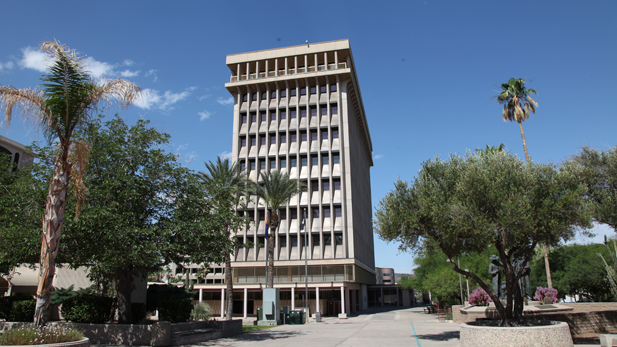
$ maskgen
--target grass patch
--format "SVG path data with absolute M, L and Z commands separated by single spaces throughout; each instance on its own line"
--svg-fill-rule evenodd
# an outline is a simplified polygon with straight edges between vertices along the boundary
M 0 335 L 0 345 L 31 345 L 51 343 L 56 343 L 77 341 L 83 338 L 83 334 L 80 332 L 71 328 L 56 326 L 49 326 L 47 325 L 43 327 L 25 327 L 9 330 Z
M 249 333 L 258 331 L 271 328 L 275 327 L 273 326 L 267 326 L 249 325 L 243 325 L 242 328 L 243 333 Z

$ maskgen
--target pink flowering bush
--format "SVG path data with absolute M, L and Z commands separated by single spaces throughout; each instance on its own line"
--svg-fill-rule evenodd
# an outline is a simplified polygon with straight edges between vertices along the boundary
M 552 303 L 556 303 L 558 300 L 557 296 L 558 292 L 556 289 L 549 288 L 537 287 L 536 293 L 535 294 L 534 299 L 544 303 L 544 299 L 546 298 L 550 299 Z
M 76 341 L 83 339 L 83 334 L 75 329 L 61 326 L 55 326 L 45 325 L 44 327 L 38 327 L 28 326 L 12 329 L 0 334 L 0 345 L 34 345 L 56 343 Z
M 471 306 L 486 306 L 492 301 L 490 297 L 485 291 L 485 290 L 479 287 L 473 291 L 470 295 L 468 300 Z

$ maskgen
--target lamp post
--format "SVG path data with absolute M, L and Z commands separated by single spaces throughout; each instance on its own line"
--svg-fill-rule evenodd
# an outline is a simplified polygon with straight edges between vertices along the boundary
M 305 267 L 305 294 L 304 307 L 308 309 L 307 302 L 308 304 L 308 255 L 307 253 L 308 239 L 307 235 L 308 231 L 306 227 L 306 208 L 304 208 L 303 211 L 303 216 L 300 229 L 301 231 L 304 230 L 304 239 Z
M 464 305 L 463 293 L 462 284 L 462 277 L 460 273 L 459 274 L 459 279 L 460 289 L 461 305 Z M 460 270 L 460 257 L 458 257 L 458 267 Z
M 467 298 L 469 298 L 469 283 L 468 278 L 466 275 L 466 280 L 467 294 Z M 467 272 L 470 270 L 466 269 L 464 270 Z

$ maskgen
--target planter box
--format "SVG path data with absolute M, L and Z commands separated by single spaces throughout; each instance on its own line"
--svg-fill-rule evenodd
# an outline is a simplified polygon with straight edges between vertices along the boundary
M 569 347 L 573 346 L 573 342 L 568 325 L 567 323 L 551 321 L 529 321 L 545 325 L 518 327 L 498 327 L 477 325 L 473 323 L 462 323 L 460 331 L 460 341 L 462 347 L 488 347 L 511 346 L 531 346 L 554 347 Z
M 82 340 L 76 341 L 60 343 L 45 344 L 35 345 L 12 345 L 9 347 L 30 347 L 34 346 L 41 347 L 88 347 L 90 346 L 90 342 L 88 338 L 83 338 Z M 4 346 L 0 345 L 0 347 Z

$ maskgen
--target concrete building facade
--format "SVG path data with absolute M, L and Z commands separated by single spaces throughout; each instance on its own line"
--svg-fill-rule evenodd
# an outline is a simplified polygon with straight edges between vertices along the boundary
M 226 62 L 232 76 L 225 87 L 234 98 L 233 129 L 233 160 L 246 170 L 252 180 L 260 181 L 260 172 L 274 170 L 286 172 L 306 183 L 307 191 L 294 198 L 280 211 L 281 221 L 278 231 L 268 239 L 275 244 L 274 286 L 281 289 L 281 305 L 302 306 L 305 293 L 305 257 L 308 262 L 308 303 L 311 312 L 321 312 L 324 316 L 354 312 L 368 307 L 367 285 L 375 283 L 370 176 L 372 161 L 372 145 L 349 40 L 327 42 L 229 55 Z M 251 227 L 235 231 L 235 236 L 241 243 L 253 246 L 238 249 L 233 258 L 234 313 L 245 316 L 254 314 L 260 305 L 261 290 L 265 285 L 266 244 L 265 239 L 265 208 L 253 199 L 248 204 L 248 214 L 256 222 Z M 198 274 L 191 270 L 195 290 L 200 291 L 200 301 L 208 300 L 212 309 L 223 315 L 225 282 L 223 266 L 213 266 L 207 274 Z M 307 219 L 305 231 L 300 228 L 303 217 Z

